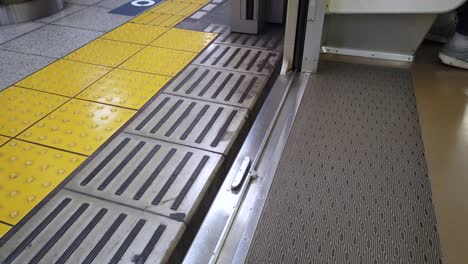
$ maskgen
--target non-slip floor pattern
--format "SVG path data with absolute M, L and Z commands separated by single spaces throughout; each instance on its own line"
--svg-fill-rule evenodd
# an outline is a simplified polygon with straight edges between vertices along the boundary
M 321 64 L 320 74 L 312 76 L 306 91 L 260 218 L 246 263 L 440 263 L 442 259 L 423 147 L 411 75 L 407 70 L 337 63 Z

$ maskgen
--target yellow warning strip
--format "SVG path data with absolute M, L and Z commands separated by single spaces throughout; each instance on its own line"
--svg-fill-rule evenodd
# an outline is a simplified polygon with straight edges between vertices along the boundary
M 12 227 L 6 224 L 15 225 L 117 131 L 153 96 L 188 64 L 215 38 L 216 34 L 171 28 L 176 24 L 206 4 L 210 0 L 167 0 L 99 38 L 22 80 L 0 93 L 0 238 Z

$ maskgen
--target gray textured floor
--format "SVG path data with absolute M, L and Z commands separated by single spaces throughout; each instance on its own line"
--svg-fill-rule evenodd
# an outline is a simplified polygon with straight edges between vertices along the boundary
M 442 261 L 431 194 L 410 71 L 403 70 L 346 64 L 328 63 L 320 68 L 320 74 L 313 76 L 305 94 L 283 156 L 274 179 L 247 258 L 247 263 L 438 263 Z

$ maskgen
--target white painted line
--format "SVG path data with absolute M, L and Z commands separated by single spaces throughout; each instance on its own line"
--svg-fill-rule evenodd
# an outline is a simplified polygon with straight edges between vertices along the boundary
M 197 12 L 190 17 L 193 19 L 199 19 L 203 17 L 203 16 L 207 14 L 208 13 L 203 11 L 199 11 Z

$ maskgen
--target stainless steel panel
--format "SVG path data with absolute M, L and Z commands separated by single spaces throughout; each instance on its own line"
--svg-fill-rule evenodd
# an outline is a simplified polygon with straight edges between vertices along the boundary
M 224 159 L 222 155 L 138 136 L 123 133 L 119 135 L 96 156 L 67 184 L 67 188 L 119 203 L 136 207 L 182 221 L 188 222 L 198 206 L 213 178 L 216 174 Z
M 3 263 L 115 263 L 161 263 L 166 261 L 174 248 L 177 241 L 185 228 L 183 223 L 149 213 L 94 198 L 66 190 L 62 190 L 40 210 L 5 243 L 0 250 L 0 258 Z
M 250 73 L 265 75 L 270 75 L 273 71 L 280 57 L 279 52 L 248 48 L 239 47 L 217 44 L 212 44 L 195 60 L 194 64 L 205 66 Z
M 247 116 L 247 110 L 240 108 L 224 105 L 206 102 L 165 94 L 161 94 L 135 119 L 129 124 L 125 131 L 157 139 L 159 139 L 203 149 L 220 153 L 227 154 L 232 144 L 240 131 Z
M 179 74 L 173 82 L 164 89 L 164 92 L 213 102 L 241 107 L 249 109 L 252 109 L 262 90 L 266 85 L 267 77 L 256 75 L 231 71 L 227 71 L 194 65 L 186 68 L 183 72 Z

